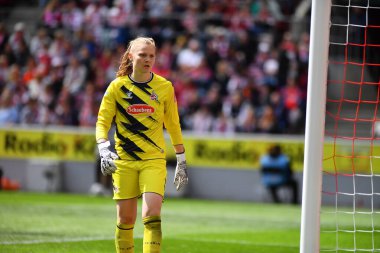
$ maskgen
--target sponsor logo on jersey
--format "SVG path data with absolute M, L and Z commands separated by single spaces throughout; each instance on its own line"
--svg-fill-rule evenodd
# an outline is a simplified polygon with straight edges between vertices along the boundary
M 156 101 L 158 101 L 158 95 L 153 91 L 151 94 L 150 99 Z
M 147 116 L 151 115 L 155 112 L 155 108 L 149 105 L 143 104 L 135 104 L 127 107 L 127 113 L 131 115 L 138 115 Z
M 132 99 L 132 92 L 130 91 L 126 93 L 128 94 L 125 95 L 127 95 L 126 99 Z

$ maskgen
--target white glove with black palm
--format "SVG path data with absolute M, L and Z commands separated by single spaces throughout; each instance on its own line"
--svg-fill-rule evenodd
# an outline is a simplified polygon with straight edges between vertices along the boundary
M 116 171 L 116 167 L 114 161 L 114 160 L 119 159 L 118 155 L 109 150 L 110 144 L 110 142 L 109 141 L 105 141 L 107 142 L 99 143 L 98 146 L 99 153 L 101 160 L 101 170 L 103 175 L 110 175 Z
M 176 186 L 176 190 L 179 191 L 182 187 L 188 183 L 187 165 L 186 162 L 185 153 L 180 153 L 182 154 L 176 154 L 177 160 L 177 165 L 175 170 L 174 181 L 174 185 Z

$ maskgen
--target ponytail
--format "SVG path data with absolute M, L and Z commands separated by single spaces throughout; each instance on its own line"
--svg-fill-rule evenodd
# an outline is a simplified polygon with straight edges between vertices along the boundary
M 125 52 L 121 58 L 120 63 L 119 69 L 118 70 L 116 74 L 117 77 L 125 76 L 131 74 L 133 70 L 132 66 L 132 62 L 129 58 L 128 56 L 130 52 L 130 44 Z

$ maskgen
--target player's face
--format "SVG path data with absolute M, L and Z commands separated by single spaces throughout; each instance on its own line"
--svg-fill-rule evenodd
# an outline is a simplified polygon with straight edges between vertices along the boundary
M 156 50 L 155 46 L 149 44 L 141 43 L 140 44 L 134 45 L 131 49 L 130 53 L 130 57 L 132 61 L 133 67 L 133 71 L 135 71 L 139 73 L 150 73 L 155 62 L 156 54 Z

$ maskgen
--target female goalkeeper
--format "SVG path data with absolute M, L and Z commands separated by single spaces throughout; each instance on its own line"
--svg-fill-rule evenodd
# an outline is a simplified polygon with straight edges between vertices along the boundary
M 154 39 L 145 37 L 138 37 L 130 42 L 126 51 L 121 58 L 121 63 L 115 78 L 109 85 L 104 95 L 100 106 L 96 128 L 96 139 L 101 159 L 101 170 L 104 175 L 112 174 L 114 197 L 117 208 L 117 223 L 115 235 L 116 253 L 134 253 L 133 229 L 136 219 L 138 198 L 142 195 L 142 218 L 144 226 L 143 253 L 161 252 L 161 243 L 162 237 L 160 216 L 164 193 L 166 177 L 165 143 L 163 129 L 164 125 L 169 134 L 177 156 L 177 166 L 175 171 L 174 182 L 178 190 L 188 182 L 186 163 L 176 100 L 172 83 L 164 78 L 152 72 L 152 68 L 155 62 L 156 48 Z M 116 125 L 115 140 L 116 154 L 109 150 L 110 143 L 107 139 L 107 134 L 113 121 Z

